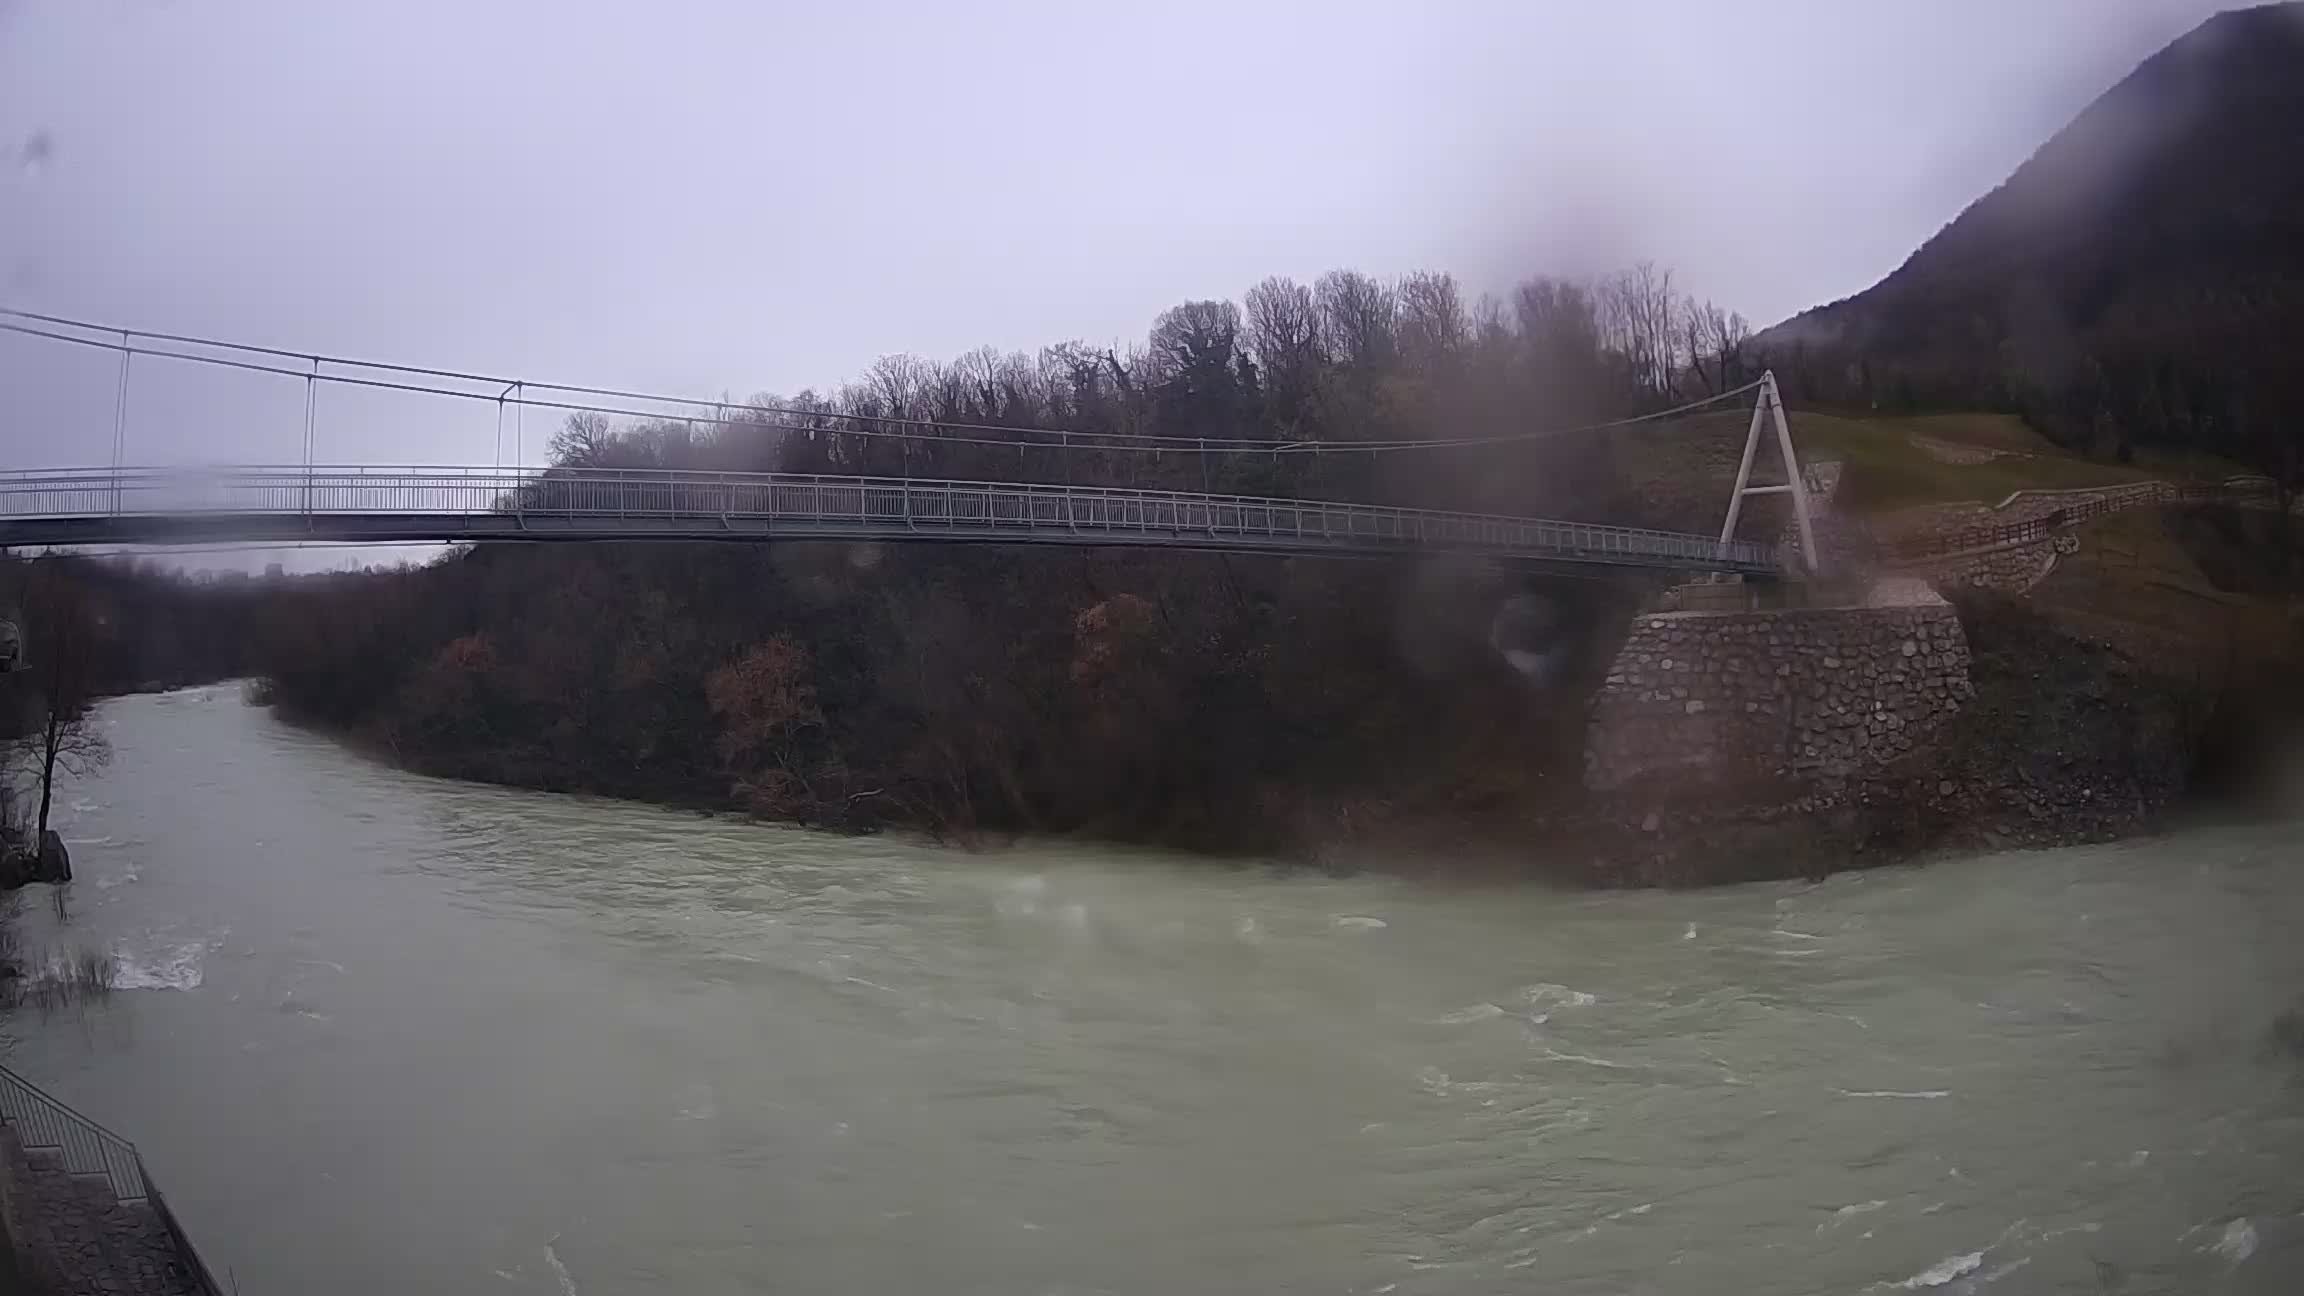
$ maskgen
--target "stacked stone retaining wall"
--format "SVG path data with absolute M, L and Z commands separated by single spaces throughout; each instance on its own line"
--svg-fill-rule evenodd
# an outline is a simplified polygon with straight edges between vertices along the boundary
M 1940 587 L 1986 589 L 2008 594 L 2024 594 L 2053 572 L 2059 558 L 2078 552 L 2081 538 L 2073 533 L 2056 533 L 2035 541 L 2013 543 L 1997 548 L 1947 557 L 1903 569 L 1918 572 Z
M 2174 489 L 2164 483 L 2150 482 L 2095 489 L 2017 492 L 1995 507 L 1972 503 L 1930 506 L 1875 520 L 1874 526 L 1893 569 L 1925 577 L 1940 588 L 1973 588 L 2014 595 L 2026 593 L 2053 571 L 2059 558 L 2078 551 L 2078 536 L 2049 528 L 2023 538 L 1953 552 L 1894 558 L 1901 546 L 1955 543 L 1963 536 L 2040 521 L 2053 528 L 2060 517 L 2083 507 L 2114 509 L 2162 503 Z
M 1593 704 L 1586 748 L 1586 780 L 1595 789 L 1608 790 L 1661 779 L 1727 782 L 1756 777 L 1842 775 L 1863 771 L 1911 749 L 1920 737 L 1952 715 L 1972 695 L 1967 641 L 1952 607 L 1936 598 L 1912 606 L 1734 612 L 1658 612 L 1637 618 Z

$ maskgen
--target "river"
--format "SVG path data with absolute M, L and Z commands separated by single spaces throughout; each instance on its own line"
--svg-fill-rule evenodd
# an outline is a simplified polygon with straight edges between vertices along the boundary
M 2215 826 L 2151 841 L 1699 892 L 1600 894 L 1315 877 L 1069 844 L 968 855 L 898 838 L 844 839 L 622 804 L 444 782 L 389 769 L 272 719 L 226 687 L 112 701 L 102 713 L 117 759 L 60 798 L 78 872 L 59 920 L 43 886 L 24 891 L 15 922 L 28 948 L 105 947 L 118 953 L 122 991 L 75 1009 L 10 1018 L 7 1062 L 137 1141 L 212 1264 L 250 1293 L 1340 1293 L 2291 1292 L 2304 1262 L 2304 1061 L 2267 1043 L 2273 1018 L 2304 994 L 2304 861 L 2290 829 Z

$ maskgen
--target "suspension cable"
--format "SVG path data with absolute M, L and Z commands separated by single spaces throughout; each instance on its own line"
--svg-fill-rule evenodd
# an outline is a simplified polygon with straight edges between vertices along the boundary
M 57 316 L 0 307 L 0 317 L 110 335 L 89 337 L 0 320 L 0 331 L 119 352 L 125 357 L 139 354 L 243 371 L 284 375 L 349 386 L 513 405 L 517 421 L 527 407 L 574 413 L 595 413 L 638 420 L 680 420 L 717 427 L 763 427 L 812 435 L 834 435 L 1000 447 L 1025 446 L 1059 451 L 1136 452 L 1179 451 L 1234 454 L 1392 453 L 1515 444 L 1618 429 L 1675 418 L 1724 403 L 1760 388 L 1759 380 L 1660 411 L 1572 427 L 1454 438 L 1324 442 L 1274 438 L 1216 438 L 927 420 L 852 414 L 762 403 L 742 406 L 745 416 L 728 417 L 724 402 L 589 386 L 520 380 L 455 370 L 335 357 L 187 335 L 120 329 Z M 511 398 L 428 383 L 318 372 L 321 365 L 508 387 L 516 393 Z M 310 370 L 137 344 L 136 339 L 304 361 Z M 713 407 L 711 416 L 528 395 L 530 390 L 699 409 Z M 995 436 L 951 436 L 952 431 L 1000 434 Z M 865 426 L 822 426 L 827 422 Z

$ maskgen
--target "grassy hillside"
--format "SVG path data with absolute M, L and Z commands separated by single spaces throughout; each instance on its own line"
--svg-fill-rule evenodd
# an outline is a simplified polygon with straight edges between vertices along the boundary
M 2204 516 L 2230 517 L 2259 528 L 2273 524 L 2272 515 L 2243 510 L 2145 508 L 2113 514 L 2075 528 L 2079 550 L 2063 557 L 2026 599 L 2051 625 L 2082 641 L 2110 646 L 2158 674 L 2207 685 L 2276 657 L 2291 646 L 2296 632 L 2283 588 L 2221 579 L 2202 562 L 2203 554 L 2266 569 L 2274 544 L 2255 533 L 2217 549 Z M 1845 468 L 1835 504 L 1847 513 L 1877 517 L 1927 505 L 1958 503 L 1998 504 L 2016 490 L 2085 488 L 2145 480 L 2218 481 L 2244 470 L 2231 462 L 2208 454 L 2141 455 L 2131 464 L 2106 463 L 2058 449 L 2013 416 L 1978 414 L 1870 418 L 1795 411 L 1791 424 L 1803 457 L 1840 460 Z M 1945 455 L 1967 459 L 1987 450 L 1994 455 L 1979 462 L 1948 462 Z
M 2138 455 L 2128 464 L 2105 462 L 2059 448 L 2012 415 L 1984 413 L 1878 417 L 1795 409 L 1789 416 L 1796 449 L 1804 461 L 1837 461 L 1844 466 L 1835 505 L 1845 512 L 1871 516 L 1924 505 L 1955 503 L 1996 505 L 2015 492 L 2112 486 L 2147 480 L 2217 481 L 2243 470 L 2230 461 L 2203 454 Z M 1620 435 L 1614 450 L 1620 473 L 1639 494 L 1650 524 L 1700 530 L 1717 524 L 1742 451 L 1748 413 L 1703 416 Z M 1752 476 L 1756 484 L 1782 480 L 1773 439 L 1763 445 Z M 1781 521 L 1782 505 L 1763 496 L 1750 509 L 1757 536 Z
M 2147 467 L 2096 462 L 2055 449 L 2011 416 L 1977 415 L 1861 419 L 1795 411 L 1790 420 L 1796 445 L 1804 457 L 1839 460 L 1844 466 L 1837 502 L 1846 511 L 1867 515 L 1927 504 L 1962 502 L 1996 504 L 2015 491 L 2027 489 L 2071 489 L 2124 484 L 2159 475 Z M 1945 457 L 1967 449 L 1994 454 L 1981 462 L 1954 462 Z

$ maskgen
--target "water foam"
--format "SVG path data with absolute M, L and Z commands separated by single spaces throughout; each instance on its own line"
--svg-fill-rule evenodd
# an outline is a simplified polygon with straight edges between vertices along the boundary
M 1979 1275 L 1977 1279 L 1977 1285 L 1988 1285 L 2028 1265 L 2032 1257 L 2026 1256 L 1998 1266 Z
M 544 1245 L 543 1254 L 559 1285 L 564 1296 L 578 1296 L 578 1290 L 571 1276 L 557 1254 L 554 1245 L 559 1237 L 556 1233 L 553 1238 Z
M 1520 1000 L 1532 1006 L 1586 1007 L 1596 1003 L 1596 997 L 1590 993 L 1551 983 L 1537 983 L 1519 988 L 1516 993 Z
M 115 948 L 116 970 L 113 985 L 117 990 L 191 990 L 200 987 L 203 979 L 202 961 L 209 948 L 204 943 L 192 942 L 143 953 L 133 953 L 123 948 Z
M 2247 1260 L 2257 1250 L 2258 1236 L 2250 1220 L 2245 1217 L 2238 1217 L 2228 1223 L 2219 1239 L 2211 1249 L 2217 1255 L 2233 1265 L 2237 1265 Z
M 1815 1232 L 1821 1234 L 1851 1218 L 1877 1211 L 1886 1207 L 1887 1202 L 1883 1200 L 1873 1200 L 1844 1206 L 1834 1210 L 1830 1219 L 1818 1225 Z
M 1909 1290 L 1915 1290 L 1942 1286 L 1979 1269 L 1982 1264 L 1983 1250 L 1951 1256 L 1901 1282 L 1896 1286 Z
M 1615 1070 L 1635 1070 L 1644 1069 L 1640 1065 L 1615 1061 L 1589 1055 L 1565 1052 L 1547 1048 L 1540 1055 L 1550 1060 L 1574 1063 Z

